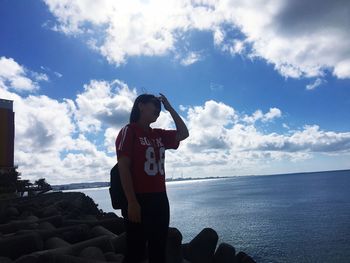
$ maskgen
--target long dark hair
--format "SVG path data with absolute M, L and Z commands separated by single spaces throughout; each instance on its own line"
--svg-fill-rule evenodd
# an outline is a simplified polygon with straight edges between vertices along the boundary
M 141 103 L 153 102 L 158 109 L 160 110 L 161 108 L 161 102 L 157 98 L 155 95 L 151 94 L 144 93 L 144 94 L 139 95 L 135 100 L 132 108 L 130 116 L 129 123 L 136 122 L 139 120 L 140 116 L 140 111 L 138 105 L 138 103 L 143 102 Z

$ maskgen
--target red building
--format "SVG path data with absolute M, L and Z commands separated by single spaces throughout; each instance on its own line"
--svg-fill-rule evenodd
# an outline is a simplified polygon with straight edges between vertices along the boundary
M 0 169 L 4 169 L 9 168 L 14 166 L 14 148 L 15 126 L 14 119 L 13 104 L 13 100 L 0 99 Z

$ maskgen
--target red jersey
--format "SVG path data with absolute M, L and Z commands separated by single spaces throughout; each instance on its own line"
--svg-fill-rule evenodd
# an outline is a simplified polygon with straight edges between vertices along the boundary
M 131 174 L 135 193 L 158 192 L 166 192 L 165 181 L 165 169 L 164 165 L 165 161 L 165 149 L 177 149 L 179 145 L 179 141 L 176 140 L 176 136 L 177 130 L 169 130 L 157 128 L 150 128 L 148 132 L 144 131 L 137 123 L 128 123 L 120 131 L 115 141 L 117 158 L 119 158 L 122 154 L 128 156 L 131 160 Z

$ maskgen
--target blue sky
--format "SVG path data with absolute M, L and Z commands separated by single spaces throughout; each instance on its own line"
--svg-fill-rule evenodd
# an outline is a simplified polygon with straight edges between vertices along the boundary
M 203 166 L 212 165 L 218 175 L 239 175 L 280 173 L 350 168 L 350 126 L 349 121 L 350 95 L 350 38 L 341 11 L 346 2 L 339 6 L 326 1 L 315 6 L 321 17 L 327 6 L 332 5 L 334 19 L 320 20 L 303 7 L 282 1 L 283 5 L 266 4 L 272 12 L 260 17 L 256 14 L 266 6 L 248 6 L 240 1 L 231 1 L 236 6 L 241 5 L 240 13 L 220 2 L 192 5 L 184 1 L 183 7 L 173 3 L 174 7 L 168 9 L 155 1 L 126 4 L 115 1 L 116 11 L 106 4 L 88 8 L 85 1 L 0 1 L 0 54 L 2 70 L 0 68 L 0 98 L 13 99 L 16 113 L 16 134 L 15 159 L 24 177 L 34 179 L 42 174 L 54 183 L 105 180 L 107 168 L 115 162 L 114 140 L 121 127 L 127 122 L 128 112 L 135 96 L 144 92 L 165 94 L 173 106 L 189 124 L 191 137 L 176 151 L 169 151 L 167 162 L 169 176 L 209 176 Z M 163 109 L 160 119 L 153 126 L 167 128 L 174 128 L 169 114 Z M 102 90 L 104 85 L 110 91 L 98 99 L 95 113 L 92 92 Z M 290 17 L 298 18 L 300 8 L 306 10 L 299 19 L 301 26 L 288 23 Z M 44 153 L 65 168 L 55 168 L 41 155 Z M 49 122 L 59 114 L 61 122 Z M 35 151 L 41 152 L 36 157 L 39 163 L 32 158 Z M 67 125 L 64 133 L 56 126 Z M 331 37 L 336 41 L 332 45 L 326 39 Z M 198 159 L 188 162 L 194 154 Z M 90 163 L 92 158 L 96 159 L 95 165 Z M 206 133 L 200 131 L 209 127 Z M 40 162 L 49 164 L 44 167 Z

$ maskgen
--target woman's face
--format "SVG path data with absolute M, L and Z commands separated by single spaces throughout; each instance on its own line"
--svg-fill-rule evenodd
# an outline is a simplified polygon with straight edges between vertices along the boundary
M 155 122 L 159 116 L 160 112 L 160 109 L 156 107 L 155 103 L 151 102 L 146 102 L 148 103 L 140 103 L 139 105 L 141 114 L 141 118 L 143 118 L 149 122 L 150 123 Z

